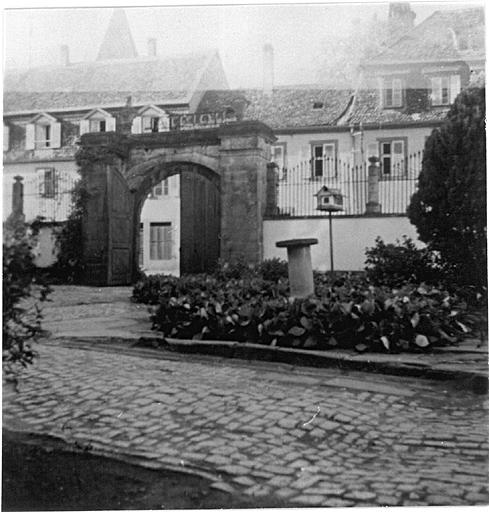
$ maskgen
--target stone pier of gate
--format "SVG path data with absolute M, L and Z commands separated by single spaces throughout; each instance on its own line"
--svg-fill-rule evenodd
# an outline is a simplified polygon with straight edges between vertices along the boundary
M 195 217 L 205 216 L 207 209 L 213 208 L 214 215 L 218 211 L 218 225 L 215 230 L 218 244 L 218 257 L 225 261 L 232 261 L 241 258 L 250 263 L 258 263 L 263 257 L 263 215 L 275 208 L 273 168 L 270 164 L 270 145 L 275 139 L 272 130 L 261 122 L 244 121 L 225 124 L 213 128 L 132 135 L 125 133 L 90 133 L 82 136 L 79 162 L 86 185 L 87 195 L 83 220 L 83 249 L 87 284 L 102 285 L 130 284 L 137 272 L 137 256 L 140 212 L 151 188 L 165 178 L 191 169 L 210 182 L 216 191 L 214 203 L 205 206 L 193 204 L 196 197 L 212 197 L 208 195 L 181 197 L 181 208 L 187 212 L 195 212 Z

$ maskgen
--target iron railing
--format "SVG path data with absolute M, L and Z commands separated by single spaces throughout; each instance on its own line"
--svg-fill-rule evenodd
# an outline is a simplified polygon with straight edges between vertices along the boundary
M 369 200 L 368 193 L 368 162 L 353 166 L 349 161 L 343 161 L 339 159 L 325 159 L 319 168 L 319 172 L 314 160 L 302 162 L 291 168 L 277 169 L 277 207 L 273 217 L 298 217 L 323 216 L 327 213 L 317 209 L 317 199 L 315 195 L 324 186 L 340 190 L 343 195 L 343 210 L 335 214 L 340 215 L 366 215 L 366 205 Z M 378 195 L 382 214 L 405 214 L 412 195 L 416 190 L 422 159 L 422 151 L 397 162 L 388 169 L 383 168 L 381 163 L 378 185 Z
M 72 208 L 72 191 L 78 179 L 73 173 L 56 170 L 55 175 L 54 187 L 47 192 L 43 188 L 40 182 L 42 178 L 36 174 L 26 175 L 22 181 L 24 188 L 24 214 L 27 221 L 32 221 L 38 217 L 42 218 L 44 222 L 62 222 L 67 220 Z M 4 175 L 3 182 L 3 218 L 6 219 L 12 210 L 12 197 L 14 177 Z

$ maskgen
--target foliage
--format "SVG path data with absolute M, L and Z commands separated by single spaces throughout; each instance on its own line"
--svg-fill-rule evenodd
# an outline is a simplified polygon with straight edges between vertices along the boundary
M 250 279 L 254 277 L 269 281 L 277 282 L 281 279 L 288 279 L 288 266 L 287 262 L 278 258 L 267 259 L 255 266 L 249 264 L 242 257 L 230 263 L 219 261 L 216 269 L 212 275 L 218 279 Z
M 329 276 L 316 274 L 316 295 L 291 302 L 287 295 L 287 282 L 274 283 L 257 278 L 223 280 L 206 276 L 191 276 L 180 278 L 169 276 L 153 276 L 136 285 L 134 291 L 135 300 L 158 305 L 153 316 L 154 327 L 170 337 L 193 339 L 230 340 L 309 349 L 352 348 L 362 352 L 367 350 L 389 352 L 405 350 L 426 350 L 433 345 L 455 343 L 471 328 L 463 322 L 467 304 L 457 296 L 433 287 L 408 285 L 398 289 L 374 287 L 363 277 L 346 275 L 330 283 Z
M 265 280 L 276 282 L 281 280 L 288 279 L 288 262 L 279 258 L 273 258 L 271 259 L 267 259 L 263 261 L 258 265 L 257 270 L 258 274 Z
M 442 277 L 439 258 L 426 248 L 418 248 L 410 237 L 404 236 L 402 243 L 397 239 L 396 244 L 386 243 L 378 236 L 375 241 L 375 246 L 366 250 L 366 275 L 373 284 L 395 287 L 401 286 L 405 283 L 437 283 Z
M 85 270 L 83 228 L 83 220 L 89 195 L 87 184 L 87 175 L 92 171 L 94 163 L 114 164 L 118 158 L 124 158 L 126 150 L 122 142 L 124 137 L 120 134 L 108 133 L 104 134 L 107 139 L 103 145 L 82 145 L 75 155 L 75 159 L 78 166 L 78 173 L 80 177 L 72 191 L 72 209 L 65 224 L 57 236 L 58 260 L 51 272 L 51 276 L 58 281 L 70 283 L 78 283 L 82 282 Z M 100 134 L 85 134 L 82 139 L 90 141 L 90 137 L 97 138 Z
M 484 89 L 470 89 L 461 93 L 457 98 L 441 128 L 434 130 L 426 142 L 422 170 L 419 177 L 418 191 L 413 195 L 408 211 L 408 215 L 412 224 L 416 226 L 420 239 L 425 242 L 430 250 L 439 252 L 445 266 L 453 281 L 463 285 L 485 286 L 487 277 L 486 190 L 485 104 Z
M 33 361 L 35 353 L 30 344 L 41 334 L 41 322 L 42 316 L 39 304 L 46 300 L 50 291 L 49 287 L 36 279 L 36 270 L 34 263 L 33 248 L 36 244 L 37 226 L 29 226 L 20 221 L 8 221 L 4 226 L 3 239 L 3 347 L 2 357 L 3 365 L 6 377 L 14 379 L 20 367 L 25 367 Z
M 81 283 L 85 268 L 82 249 L 83 245 L 83 238 L 82 221 L 85 211 L 85 207 L 88 195 L 86 187 L 86 180 L 82 177 L 76 184 L 72 192 L 72 209 L 65 224 L 60 232 L 57 236 L 56 242 L 58 250 L 58 256 L 57 261 L 52 271 L 55 278 L 61 279 L 62 282 L 73 283 Z

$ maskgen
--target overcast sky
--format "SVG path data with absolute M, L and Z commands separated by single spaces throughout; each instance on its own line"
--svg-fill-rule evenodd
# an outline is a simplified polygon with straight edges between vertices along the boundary
M 358 4 L 348 3 L 245 5 L 186 6 L 170 7 L 125 7 L 126 13 L 138 53 L 145 56 L 147 38 L 157 38 L 158 54 L 163 56 L 215 48 L 219 51 L 231 87 L 256 87 L 262 84 L 262 46 L 268 42 L 273 45 L 275 54 L 275 81 L 276 85 L 314 83 L 321 54 L 321 46 L 325 37 L 334 34 L 342 35 L 349 30 L 354 20 L 370 17 L 375 13 L 380 17 L 387 17 L 388 3 L 362 3 Z M 74 62 L 94 60 L 108 23 L 113 8 L 84 8 L 76 9 L 9 9 L 4 12 L 4 64 L 7 69 L 59 63 L 59 45 L 68 44 L 70 51 L 70 60 Z M 436 10 L 460 8 L 468 4 L 449 2 L 411 2 L 411 7 L 416 13 L 416 24 Z M 115 4 L 125 6 L 122 0 Z

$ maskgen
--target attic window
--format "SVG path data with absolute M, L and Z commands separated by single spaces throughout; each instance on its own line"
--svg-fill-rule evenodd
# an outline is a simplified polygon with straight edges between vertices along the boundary
M 320 101 L 314 101 L 313 104 L 313 109 L 322 109 L 324 107 L 324 103 Z

